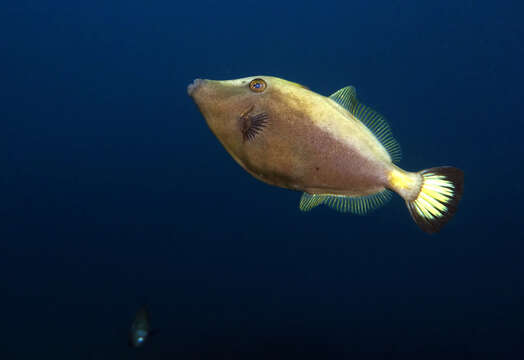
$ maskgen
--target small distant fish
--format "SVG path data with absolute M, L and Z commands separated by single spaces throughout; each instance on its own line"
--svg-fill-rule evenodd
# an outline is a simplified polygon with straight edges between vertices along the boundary
M 149 310 L 147 305 L 143 305 L 137 312 L 134 319 L 130 329 L 129 334 L 128 344 L 130 347 L 137 348 L 143 346 L 147 340 L 149 336 L 153 335 L 154 331 L 151 330 L 151 318 Z
M 269 184 L 303 192 L 300 202 L 300 210 L 307 211 L 322 204 L 343 212 L 364 214 L 383 205 L 391 198 L 391 189 L 405 200 L 410 213 L 417 225 L 427 233 L 437 232 L 455 214 L 463 189 L 463 171 L 451 166 L 436 167 L 416 172 L 407 172 L 394 164 L 400 160 L 400 148 L 383 116 L 358 101 L 355 88 L 350 86 L 341 89 L 328 97 L 320 95 L 299 84 L 271 76 L 255 76 L 233 80 L 219 81 L 196 79 L 188 87 L 188 93 L 194 100 L 211 130 L 233 158 L 254 177 Z

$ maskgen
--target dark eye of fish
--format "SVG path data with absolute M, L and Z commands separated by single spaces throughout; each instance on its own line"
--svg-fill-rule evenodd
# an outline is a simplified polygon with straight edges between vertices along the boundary
M 252 115 L 250 114 L 253 110 L 255 106 L 251 106 L 247 111 L 243 112 L 240 116 L 240 129 L 242 133 L 244 142 L 253 140 L 263 129 L 268 124 L 269 116 L 264 112 L 257 114 Z
M 267 84 L 263 79 L 257 78 L 255 79 L 254 79 L 250 82 L 249 87 L 252 91 L 257 92 L 262 92 L 266 89 L 267 85 Z

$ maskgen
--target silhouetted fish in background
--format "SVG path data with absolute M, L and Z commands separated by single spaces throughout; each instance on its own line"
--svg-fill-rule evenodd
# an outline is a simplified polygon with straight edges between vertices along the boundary
M 463 188 L 463 171 L 453 167 L 437 167 L 417 172 L 407 172 L 393 164 L 400 159 L 400 147 L 393 137 L 389 126 L 383 116 L 357 101 L 355 87 L 348 86 L 327 97 L 318 94 L 301 85 L 275 77 L 265 76 L 255 76 L 235 80 L 217 81 L 197 79 L 188 86 L 188 93 L 195 101 L 211 130 L 233 158 L 247 171 L 256 178 L 269 184 L 303 192 L 300 204 L 300 210 L 308 211 L 322 203 L 340 211 L 364 214 L 382 205 L 391 198 L 391 189 L 405 200 L 412 218 L 427 233 L 437 232 L 455 213 Z
M 128 346 L 136 348 L 143 346 L 149 337 L 157 332 L 151 330 L 151 316 L 147 305 L 143 305 L 137 312 L 134 319 L 129 332 Z

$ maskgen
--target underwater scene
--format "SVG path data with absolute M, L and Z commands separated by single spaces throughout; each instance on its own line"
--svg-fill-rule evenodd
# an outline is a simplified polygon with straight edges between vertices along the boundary
M 1 294 L 0 359 L 465 359 L 523 359 L 524 349 L 523 117 L 524 47 L 523 3 L 515 1 L 253 1 L 9 1 L 0 4 L 1 59 L 0 176 L 0 284 Z

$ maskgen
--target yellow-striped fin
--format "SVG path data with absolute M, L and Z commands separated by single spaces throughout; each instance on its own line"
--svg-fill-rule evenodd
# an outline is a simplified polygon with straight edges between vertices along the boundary
M 463 172 L 459 169 L 452 167 L 438 167 L 419 172 L 422 176 L 423 180 L 419 193 L 416 199 L 412 201 L 407 201 L 407 205 L 411 215 L 415 222 L 425 231 L 429 233 L 434 233 L 440 230 L 445 223 L 453 216 L 456 211 L 458 203 L 462 195 L 463 189 Z
M 372 109 L 357 101 L 356 90 L 353 86 L 348 86 L 339 90 L 331 95 L 330 98 L 346 109 L 364 124 L 371 131 L 384 147 L 390 155 L 392 162 L 397 163 L 401 158 L 401 153 L 400 146 L 393 136 L 391 129 L 386 120 L 383 116 Z
M 313 194 L 303 193 L 299 206 L 300 210 L 305 211 L 309 211 L 318 205 L 323 204 L 341 212 L 349 212 L 360 215 L 364 215 L 375 209 L 379 208 L 391 199 L 392 195 L 391 191 L 387 190 L 382 191 L 371 195 L 353 197 L 349 196 L 326 194 Z

